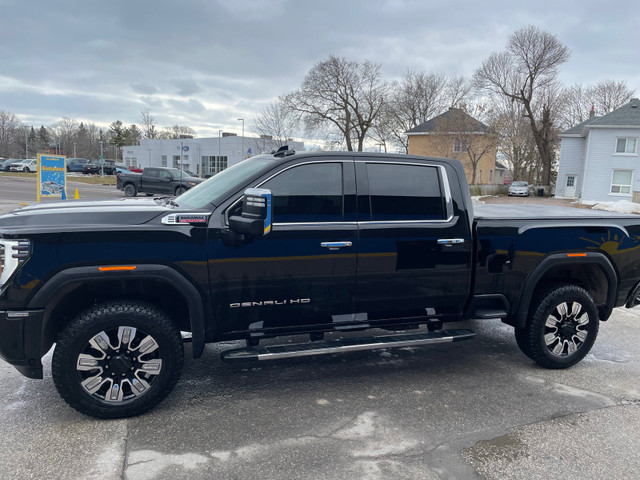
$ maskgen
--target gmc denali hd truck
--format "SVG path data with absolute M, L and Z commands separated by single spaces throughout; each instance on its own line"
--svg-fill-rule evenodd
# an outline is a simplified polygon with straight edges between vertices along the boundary
M 474 213 L 462 165 L 458 161 L 412 156 L 344 152 L 296 154 L 286 149 L 245 160 L 179 196 L 107 201 L 69 201 L 34 205 L 0 216 L 0 356 L 29 378 L 43 378 L 42 356 L 55 344 L 51 375 L 63 400 L 84 414 L 107 419 L 137 415 L 157 405 L 177 383 L 183 363 L 183 341 L 192 341 L 193 357 L 201 357 L 206 343 L 245 339 L 246 347 L 223 351 L 225 361 L 254 361 L 370 349 L 459 341 L 474 338 L 472 329 L 445 329 L 445 323 L 469 319 L 499 319 L 512 326 L 521 351 L 544 368 L 567 368 L 579 362 L 593 346 L 600 322 L 608 319 L 614 307 L 632 307 L 640 302 L 640 218 L 570 209 L 525 210 L 507 206 Z M 275 340 L 260 344 L 263 338 L 307 334 L 309 342 L 296 345 Z M 378 328 L 396 332 L 377 336 L 340 333 Z

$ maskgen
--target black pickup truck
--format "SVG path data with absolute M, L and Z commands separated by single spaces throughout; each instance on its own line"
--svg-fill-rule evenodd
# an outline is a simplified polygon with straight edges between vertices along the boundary
M 194 176 L 183 170 L 173 168 L 157 167 L 147 167 L 140 173 L 117 173 L 117 188 L 124 191 L 125 196 L 130 197 L 134 197 L 139 193 L 144 193 L 148 195 L 179 195 L 185 192 L 192 187 L 204 181 L 203 179 Z
M 70 201 L 28 206 L 0 217 L 0 356 L 29 378 L 43 378 L 41 358 L 55 342 L 51 375 L 60 394 L 71 406 L 86 414 L 104 418 L 132 416 L 148 410 L 161 401 L 177 382 L 183 365 L 183 341 L 191 340 L 193 357 L 201 356 L 206 343 L 244 339 L 247 346 L 223 352 L 225 361 L 255 361 L 368 349 L 459 341 L 475 337 L 471 328 L 444 329 L 448 321 L 498 319 L 514 327 L 516 341 L 525 355 L 546 368 L 566 368 L 580 361 L 594 345 L 600 322 L 608 319 L 614 307 L 638 305 L 640 273 L 640 217 L 596 214 L 577 209 L 524 211 L 505 208 L 475 215 L 461 163 L 435 158 L 344 152 L 294 154 L 286 151 L 256 156 L 230 168 L 176 198 L 123 199 L 115 201 Z M 298 345 L 271 340 L 266 347 L 262 338 L 307 334 L 310 342 Z M 354 331 L 379 328 L 397 332 L 359 337 Z

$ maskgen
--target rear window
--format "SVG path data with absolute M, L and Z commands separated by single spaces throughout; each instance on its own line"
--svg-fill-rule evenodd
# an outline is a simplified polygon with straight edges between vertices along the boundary
M 445 219 L 445 198 L 442 193 L 439 175 L 437 167 L 395 164 L 373 164 L 367 164 L 367 175 L 369 180 L 371 217 L 373 221 L 404 221 L 441 220 Z

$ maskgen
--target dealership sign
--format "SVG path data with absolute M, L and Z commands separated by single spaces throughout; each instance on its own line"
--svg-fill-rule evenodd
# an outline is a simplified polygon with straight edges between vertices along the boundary
M 66 199 L 66 156 L 37 154 L 38 165 L 37 170 L 38 174 L 37 189 L 37 200 L 39 203 L 42 197 L 51 197 L 55 198 Z

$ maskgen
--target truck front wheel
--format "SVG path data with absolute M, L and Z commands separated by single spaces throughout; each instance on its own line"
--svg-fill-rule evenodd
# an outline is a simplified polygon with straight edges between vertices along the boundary
M 187 188 L 183 187 L 184 186 L 180 186 L 176 188 L 175 192 L 175 196 L 177 196 L 181 195 L 187 191 Z
M 567 368 L 577 363 L 585 357 L 593 346 L 598 333 L 599 321 L 597 310 L 593 299 L 587 290 L 577 285 L 567 284 L 550 287 L 538 296 L 531 308 L 532 313 L 525 328 L 516 332 L 517 343 L 523 352 L 541 366 L 552 369 Z
M 179 330 L 163 312 L 148 304 L 136 302 L 112 302 L 95 306 L 77 317 L 59 335 L 52 362 L 52 374 L 55 385 L 62 398 L 72 407 L 84 414 L 99 418 L 120 418 L 134 416 L 145 412 L 157 405 L 172 389 L 180 377 L 184 357 L 182 340 Z
M 127 184 L 124 188 L 124 192 L 126 197 L 135 197 L 137 194 L 137 190 L 134 184 Z

